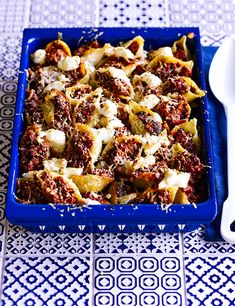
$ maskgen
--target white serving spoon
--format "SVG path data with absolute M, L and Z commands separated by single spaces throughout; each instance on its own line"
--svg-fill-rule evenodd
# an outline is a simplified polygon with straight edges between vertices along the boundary
M 227 119 L 227 154 L 228 176 L 228 196 L 223 205 L 220 232 L 225 241 L 232 243 L 235 243 L 235 233 L 230 228 L 235 219 L 235 36 L 233 36 L 225 39 L 223 43 L 216 53 L 212 61 L 209 72 L 209 82 L 212 91 L 216 97 L 224 106 Z

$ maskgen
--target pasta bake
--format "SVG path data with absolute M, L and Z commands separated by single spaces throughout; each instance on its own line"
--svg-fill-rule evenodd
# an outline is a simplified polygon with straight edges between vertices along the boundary
M 145 50 L 143 37 L 139 36 L 115 46 L 107 42 L 102 44 L 96 40 L 82 44 L 74 51 L 60 38 L 47 44 L 44 49 L 38 49 L 31 56 L 31 65 L 28 71 L 28 83 L 27 98 L 25 102 L 25 119 L 26 127 L 19 144 L 21 177 L 17 181 L 17 197 L 20 202 L 29 204 L 48 203 L 79 205 L 96 204 L 161 204 L 163 207 L 174 203 L 183 204 L 198 203 L 205 199 L 204 181 L 205 169 L 202 160 L 202 147 L 197 119 L 194 113 L 194 109 L 205 94 L 198 86 L 193 78 L 194 60 L 187 43 L 193 38 L 193 32 L 181 37 L 170 46 L 161 47 L 155 50 Z

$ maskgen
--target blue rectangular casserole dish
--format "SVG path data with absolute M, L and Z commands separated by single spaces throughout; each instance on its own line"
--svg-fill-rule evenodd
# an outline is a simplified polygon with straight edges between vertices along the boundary
M 194 32 L 193 48 L 194 60 L 196 68 L 197 82 L 200 88 L 205 90 L 205 83 L 202 65 L 202 59 L 200 41 L 200 36 L 198 28 L 82 28 L 72 28 L 66 29 L 58 28 L 56 29 L 24 29 L 19 79 L 16 103 L 9 174 L 6 213 L 7 218 L 10 222 L 35 232 L 154 232 L 166 232 L 191 231 L 203 224 L 208 224 L 215 218 L 217 210 L 215 192 L 210 131 L 206 96 L 202 100 L 198 118 L 202 125 L 202 142 L 205 150 L 203 163 L 207 165 L 207 200 L 202 203 L 198 203 L 197 206 L 174 204 L 166 211 L 161 209 L 161 205 L 155 204 L 121 205 L 90 205 L 84 208 L 73 207 L 66 205 L 48 205 L 42 204 L 28 205 L 17 202 L 15 195 L 17 178 L 19 177 L 19 142 L 23 128 L 23 120 L 24 104 L 27 86 L 27 70 L 29 66 L 30 56 L 36 49 L 45 47 L 47 43 L 57 38 L 58 32 L 62 33 L 63 40 L 74 50 L 82 36 L 84 41 L 90 41 L 99 36 L 99 40 L 116 44 L 122 41 L 126 41 L 140 34 L 145 40 L 145 49 L 151 48 L 155 49 L 162 46 L 170 45 L 182 35 Z

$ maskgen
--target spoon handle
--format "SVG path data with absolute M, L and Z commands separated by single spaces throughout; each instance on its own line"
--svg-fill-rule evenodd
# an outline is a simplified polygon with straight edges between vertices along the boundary
M 221 222 L 220 230 L 222 236 L 226 241 L 231 243 L 235 243 L 235 232 L 231 231 L 231 225 L 235 219 L 235 105 L 228 105 L 225 109 L 227 120 L 227 158 L 228 180 L 228 199 L 224 202 L 223 206 Z

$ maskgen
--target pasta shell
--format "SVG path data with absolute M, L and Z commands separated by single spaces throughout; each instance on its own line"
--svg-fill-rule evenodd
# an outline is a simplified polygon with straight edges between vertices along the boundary
M 98 192 L 102 191 L 105 187 L 113 181 L 113 178 L 100 176 L 98 175 L 88 174 L 86 175 L 72 175 L 71 178 L 78 188 L 82 194 L 88 192 Z

